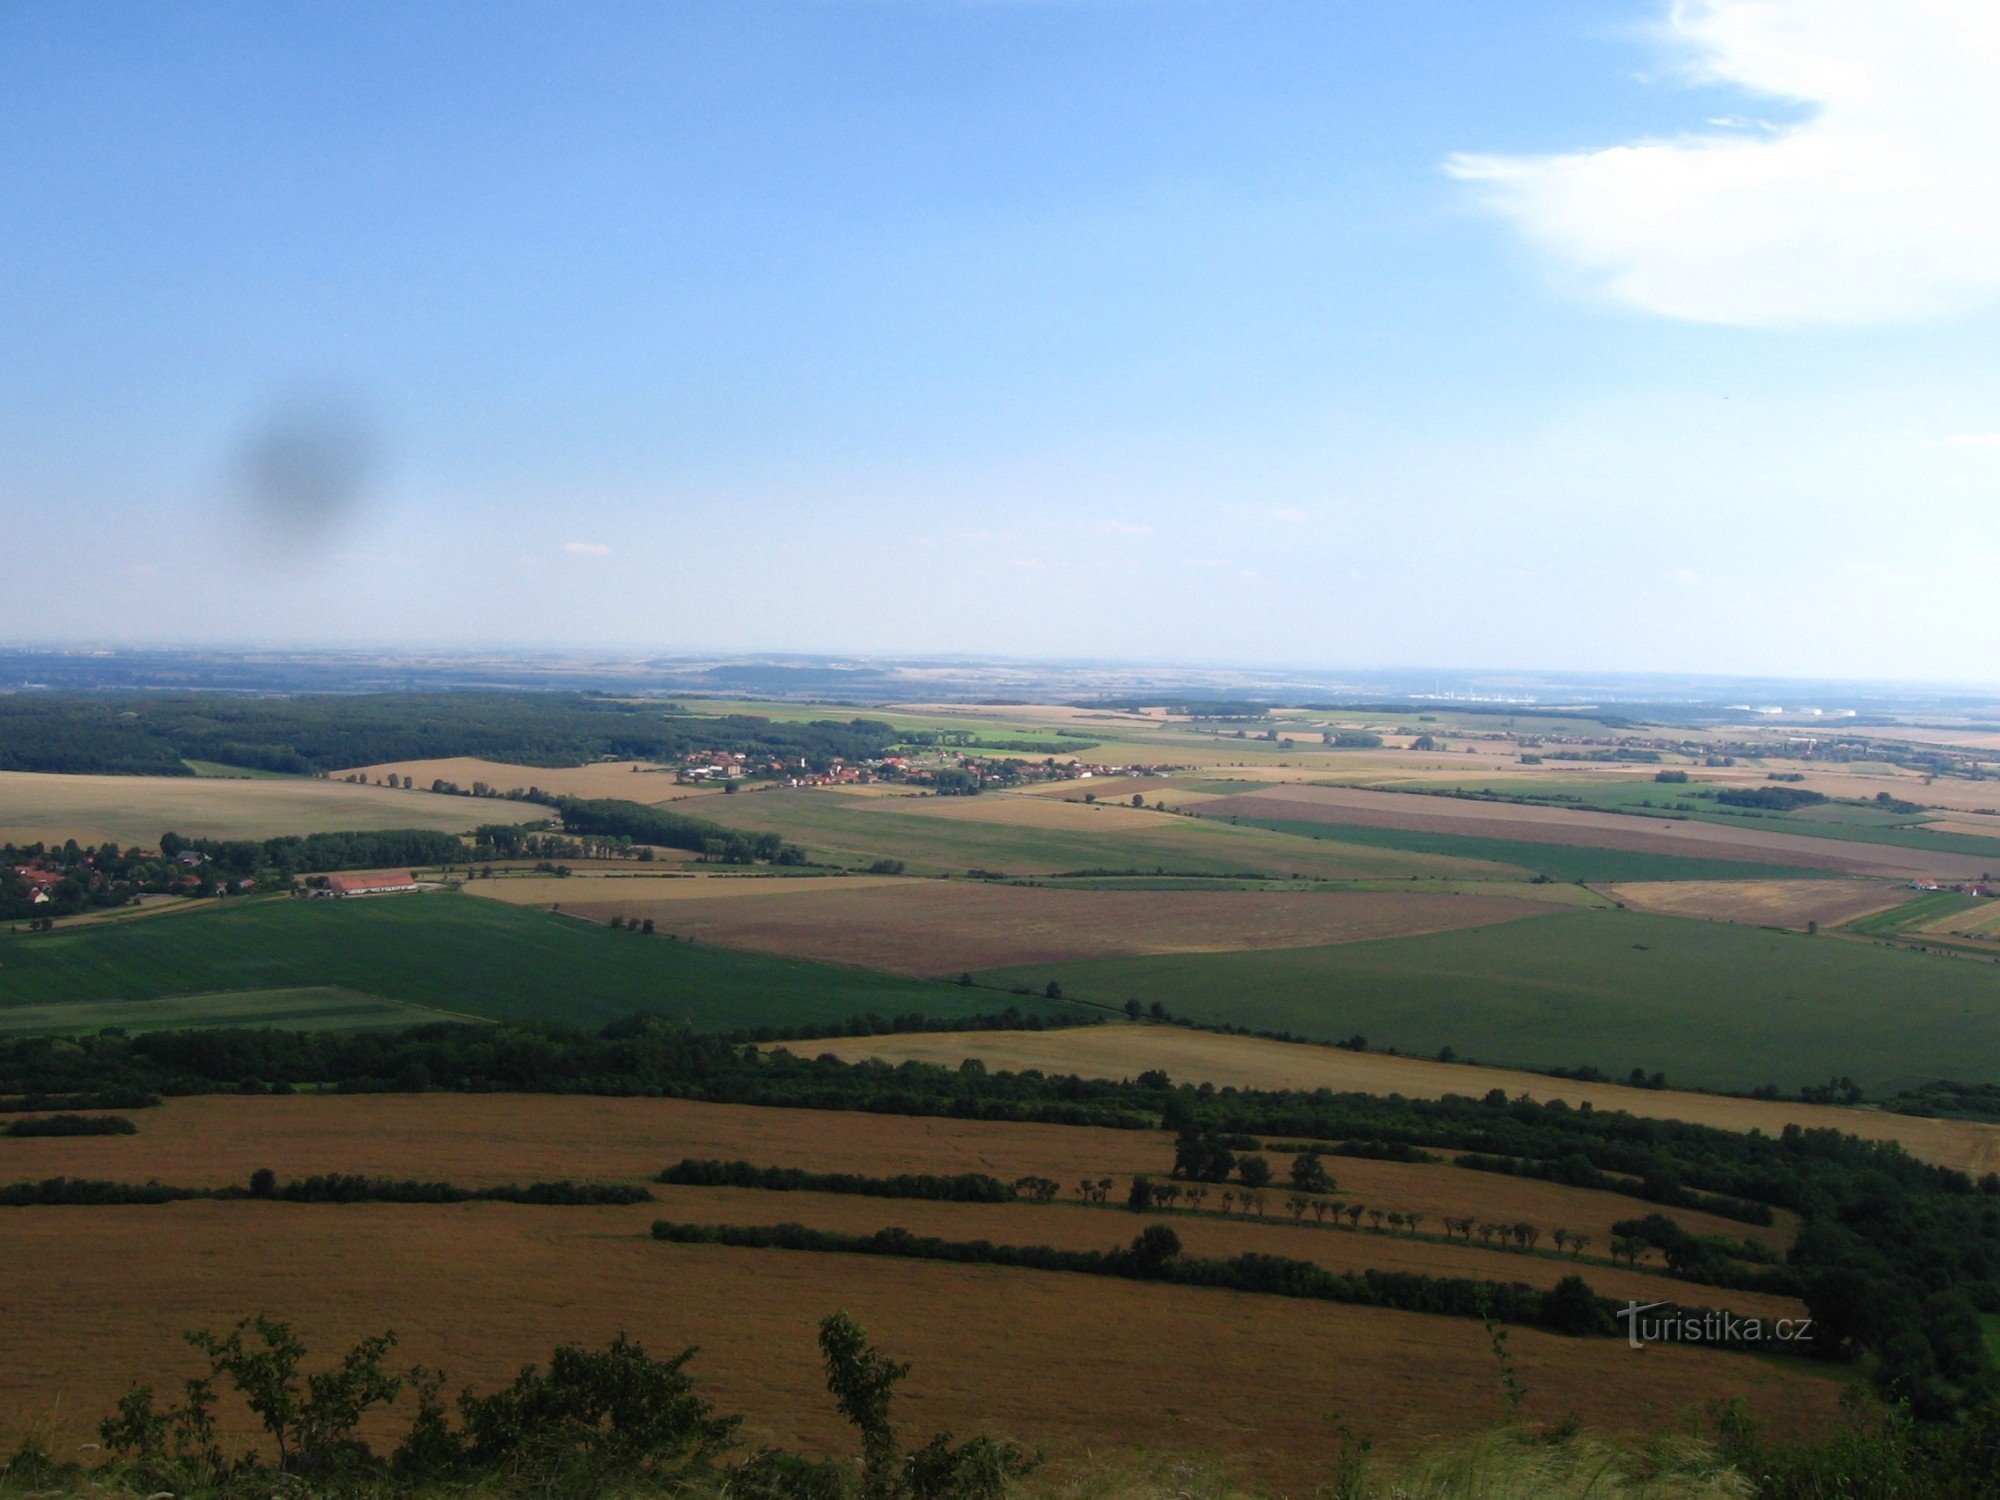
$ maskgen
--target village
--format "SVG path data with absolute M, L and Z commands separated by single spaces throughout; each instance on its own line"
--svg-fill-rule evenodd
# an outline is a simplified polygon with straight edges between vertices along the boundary
M 930 788 L 942 794 L 963 794 L 981 789 L 1097 778 L 1164 776 L 1186 768 L 1171 764 L 1110 764 L 1048 756 L 1040 759 L 980 754 L 941 746 L 914 755 L 898 753 L 853 762 L 836 757 L 816 766 L 805 757 L 783 759 L 720 749 L 700 751 L 687 757 L 676 769 L 676 780 L 682 784 L 762 782 L 796 788 L 897 783 Z

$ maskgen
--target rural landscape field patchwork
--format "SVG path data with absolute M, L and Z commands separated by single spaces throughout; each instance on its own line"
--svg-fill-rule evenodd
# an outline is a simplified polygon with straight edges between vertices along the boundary
M 193 1370 L 181 1334 L 266 1314 L 327 1360 L 393 1327 L 398 1357 L 488 1391 L 559 1346 L 690 1348 L 700 1398 L 743 1418 L 741 1442 L 837 1458 L 850 1438 L 824 1387 L 822 1320 L 843 1310 L 910 1372 L 897 1395 L 912 1431 L 1031 1445 L 1068 1464 L 1108 1449 L 1216 1464 L 1253 1489 L 1300 1494 L 1325 1481 L 1333 1423 L 1392 1468 L 1521 1423 L 1634 1435 L 1747 1419 L 1806 1444 L 1830 1437 L 1857 1388 L 1945 1416 L 1978 1399 L 2000 1317 L 1992 1196 L 2000 1187 L 2000 812 L 1993 752 L 1886 724 L 1809 742 L 1754 722 L 1642 722 L 1632 715 L 1186 701 L 987 706 L 464 694 L 444 719 L 423 696 L 242 699 L 230 749 L 213 745 L 200 697 L 17 699 L 1 714 L 0 1197 L 8 1323 L 42 1329 L 0 1376 L 0 1420 L 58 1445 L 86 1442 L 132 1381 Z M 1632 1343 L 1628 1308 L 1677 1307 L 1695 1333 Z M 1198 1400 L 1173 1373 L 1191 1347 L 1211 1369 Z M 355 1430 L 379 1445 L 399 1428 L 373 1401 Z M 257 1440 L 248 1412 L 224 1410 L 227 1443 Z M 1888 1338 L 1884 1306 L 1920 1333 Z

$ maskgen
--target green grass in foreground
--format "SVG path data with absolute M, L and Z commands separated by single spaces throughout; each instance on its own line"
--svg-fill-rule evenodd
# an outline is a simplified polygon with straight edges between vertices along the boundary
M 1583 910 L 1434 935 L 1290 950 L 1118 958 L 989 971 L 988 982 L 1044 984 L 1053 976 L 1071 998 L 1110 1003 L 1162 1001 L 1174 1015 L 1330 1040 L 1363 1033 L 1373 1046 L 1429 1056 L 1448 1046 L 1481 1062 L 1532 1067 L 1593 1065 L 1610 1073 L 1662 1070 L 1677 1084 L 1739 1091 L 1774 1082 L 1787 1090 L 1845 1073 L 1876 1094 L 1947 1076 L 1976 1082 L 2000 1079 L 2000 965 L 1870 944 L 1618 910 Z
M 1236 815 L 1232 821 L 1246 827 L 1253 826 L 1313 839 L 1519 867 L 1557 880 L 1601 882 L 1797 878 L 1826 877 L 1827 871 L 1786 867 L 1773 864 L 1622 851 L 1581 846 L 1302 820 Z
M 592 1028 L 637 1011 L 661 1014 L 708 1031 L 796 1024 L 867 1014 L 967 1015 L 996 1009 L 991 992 L 647 937 L 459 894 L 431 894 L 348 902 L 279 899 L 228 904 L 154 920 L 0 938 L 0 1023 L 18 1006 L 50 1011 L 66 1003 L 157 1000 L 163 997 L 216 995 L 220 992 L 334 986 L 375 997 L 495 1020 L 558 1020 Z M 178 1024 L 199 1024 L 207 1017 L 200 1008 L 180 999 Z M 1063 1006 L 1023 1000 L 1022 1009 L 1058 1010 Z

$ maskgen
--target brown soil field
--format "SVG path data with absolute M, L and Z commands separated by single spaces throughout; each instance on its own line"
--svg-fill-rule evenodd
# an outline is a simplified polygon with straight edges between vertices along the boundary
M 420 789 L 441 778 L 468 789 L 480 780 L 503 791 L 531 786 L 562 795 L 590 798 L 612 798 L 652 804 L 721 795 L 720 786 L 678 785 L 674 773 L 645 762 L 616 761 L 558 768 L 520 766 L 470 757 L 461 757 L 386 763 L 350 768 L 332 773 L 337 778 L 359 773 L 374 781 L 392 774 L 412 777 Z
M 1453 1094 L 1477 1097 L 1496 1087 L 1538 1100 L 1556 1099 L 1648 1117 L 1777 1134 L 1786 1124 L 1835 1129 L 1866 1139 L 1894 1141 L 1921 1159 L 1979 1175 L 2000 1169 L 2000 1125 L 1896 1115 L 1886 1112 L 1576 1082 L 1525 1072 L 1198 1032 L 1175 1027 L 1113 1025 L 1054 1032 L 930 1033 L 790 1043 L 794 1052 L 953 1064 L 971 1056 L 997 1070 L 1030 1068 L 1104 1078 L 1127 1078 L 1156 1067 L 1178 1080 L 1261 1088 L 1317 1088 L 1430 1098 Z
M 1912 896 L 1905 882 L 1808 880 L 1785 880 L 1628 882 L 1599 887 L 1605 894 L 1637 910 L 1710 920 L 1803 929 L 1812 921 L 1826 927 L 1898 905 Z
M 341 1171 L 479 1185 L 557 1179 L 644 1182 L 671 1163 L 690 1156 L 869 1174 L 983 1172 L 1009 1182 L 1032 1173 L 1064 1183 L 1112 1177 L 1117 1197 L 1135 1174 L 1165 1175 L 1172 1163 L 1172 1141 L 1163 1133 L 592 1097 L 433 1094 L 381 1095 L 210 1096 L 180 1100 L 136 1115 L 138 1135 L 107 1137 L 33 1137 L 0 1141 L 0 1181 L 61 1176 L 213 1186 L 241 1183 L 263 1165 L 287 1178 Z M 1389 1210 L 1446 1213 L 1572 1229 L 1608 1246 L 1611 1223 L 1645 1211 L 1634 1199 L 1451 1167 L 1336 1158 L 1330 1168 L 1347 1196 Z M 1767 1230 L 1676 1210 L 1692 1232 L 1749 1236 L 1782 1247 L 1793 1231 L 1784 1221 Z M 1267 1188 L 1267 1210 L 1277 1213 L 1285 1195 Z M 805 1201 L 806 1195 L 762 1195 L 776 1201 Z
M 830 1406 L 813 1341 L 816 1319 L 844 1307 L 886 1351 L 915 1364 L 896 1409 L 912 1433 L 992 1431 L 1065 1453 L 1129 1446 L 1237 1457 L 1249 1479 L 1302 1492 L 1325 1478 L 1330 1416 L 1394 1449 L 1495 1422 L 1503 1411 L 1487 1334 L 1476 1322 L 1222 1292 L 985 1267 L 655 1243 L 644 1235 L 653 1210 L 188 1203 L 156 1208 L 27 1209 L 0 1218 L 0 1245 L 11 1271 L 0 1285 L 0 1318 L 37 1336 L 15 1341 L 0 1377 L 0 1419 L 12 1432 L 38 1426 L 59 1444 L 80 1440 L 137 1375 L 160 1381 L 195 1368 L 178 1334 L 261 1310 L 293 1320 L 321 1358 L 385 1327 L 400 1334 L 399 1358 L 445 1368 L 452 1387 L 493 1388 L 561 1342 L 600 1343 L 623 1331 L 661 1354 L 699 1346 L 692 1370 L 720 1410 L 746 1412 L 745 1446 L 772 1441 L 823 1453 L 851 1453 L 854 1442 Z M 1661 1428 L 1711 1398 L 1741 1396 L 1757 1416 L 1790 1429 L 1831 1424 L 1840 1386 L 1805 1364 L 1663 1345 L 1635 1352 L 1616 1339 L 1576 1340 L 1518 1328 L 1509 1334 L 1531 1421 L 1575 1415 L 1598 1429 Z M 245 1428 L 234 1400 L 224 1405 L 234 1434 Z M 1188 1382 L 1190 1350 L 1199 1350 L 1201 1380 Z
M 1980 874 L 1984 863 L 1978 858 L 1737 827 L 1501 802 L 1488 802 L 1341 787 L 1305 786 L 1274 788 L 1204 803 L 1197 811 L 1206 818 L 1239 815 L 1446 833 L 1468 836 L 1802 866 L 1852 874 L 1901 877 L 1929 874 L 1962 877 Z
M 564 911 L 600 920 L 649 918 L 673 933 L 738 948 L 918 975 L 946 974 L 1024 963 L 1164 952 L 1208 952 L 1311 946 L 1480 926 L 1546 913 L 1547 904 L 1495 895 L 1317 891 L 1132 891 L 1070 890 L 940 881 L 871 879 L 727 881 L 574 878 L 476 883 L 469 889 L 509 900 L 560 901 Z
M 154 848 L 167 830 L 191 837 L 262 839 L 290 834 L 414 827 L 461 833 L 488 821 L 529 822 L 545 819 L 547 809 L 511 804 L 497 809 L 490 803 L 423 792 L 357 786 L 318 778 L 246 779 L 109 776 L 0 772 L 0 842 L 30 843 L 73 838 L 88 844 L 108 842 Z

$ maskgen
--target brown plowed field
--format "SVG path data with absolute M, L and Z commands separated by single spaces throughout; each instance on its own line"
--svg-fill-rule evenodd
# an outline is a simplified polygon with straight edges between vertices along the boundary
M 1628 882 L 1600 887 L 1606 894 L 1634 909 L 1670 915 L 1803 930 L 1812 921 L 1825 928 L 1894 906 L 1912 897 L 1906 882 L 1804 880 L 1785 880 Z
M 1978 858 L 1696 822 L 1343 787 L 1283 786 L 1203 803 L 1196 811 L 1200 816 L 1222 818 L 1232 815 L 1410 830 L 1467 836 L 1790 865 L 1856 874 L 1901 877 L 1924 875 L 1975 876 L 1990 862 Z
M 660 1353 L 700 1346 L 693 1368 L 708 1399 L 750 1417 L 742 1438 L 846 1455 L 854 1446 L 827 1399 L 813 1338 L 816 1319 L 844 1307 L 888 1351 L 915 1364 L 897 1408 L 912 1433 L 994 1431 L 1063 1453 L 1127 1446 L 1239 1457 L 1250 1480 L 1302 1492 L 1326 1477 L 1329 1416 L 1394 1449 L 1493 1423 L 1504 1414 L 1488 1336 L 1477 1322 L 1252 1295 L 998 1268 L 658 1243 L 645 1236 L 652 1209 L 542 1209 L 493 1204 L 452 1207 L 189 1203 L 158 1208 L 14 1209 L 0 1223 L 9 1274 L 0 1281 L 0 1319 L 37 1337 L 15 1341 L 0 1374 L 0 1420 L 11 1430 L 41 1429 L 59 1448 L 81 1439 L 137 1375 L 159 1382 L 194 1369 L 181 1330 L 222 1327 L 251 1310 L 294 1320 L 319 1356 L 388 1327 L 402 1337 L 397 1357 L 445 1368 L 452 1388 L 491 1389 L 560 1342 L 600 1343 L 623 1331 Z M 1661 1428 L 1709 1400 L 1740 1395 L 1755 1415 L 1790 1432 L 1832 1423 L 1840 1386 L 1805 1364 L 1663 1345 L 1635 1352 L 1616 1339 L 1573 1339 L 1517 1328 L 1508 1335 L 1533 1422 L 1576 1416 L 1599 1429 Z M 235 1401 L 224 1403 L 233 1434 L 244 1432 Z
M 1568 1081 L 1526 1072 L 1199 1032 L 1166 1026 L 1104 1026 L 1053 1032 L 965 1032 L 826 1039 L 790 1044 L 801 1054 L 828 1052 L 846 1058 L 879 1057 L 892 1062 L 914 1060 L 950 1065 L 975 1057 L 995 1070 L 1033 1068 L 1088 1077 L 1127 1078 L 1156 1067 L 1177 1080 L 1261 1088 L 1317 1088 L 1429 1098 L 1453 1094 L 1478 1097 L 1494 1088 L 1540 1100 L 1556 1099 L 1649 1117 L 1776 1134 L 1787 1124 L 1839 1130 L 1865 1139 L 1894 1141 L 1921 1159 L 1979 1175 L 2000 1169 L 2000 1125 L 1906 1116 L 1885 1112 Z
M 1018 964 L 1164 952 L 1208 952 L 1302 947 L 1450 930 L 1546 914 L 1547 904 L 1501 896 L 1393 892 L 1068 890 L 925 880 L 797 880 L 749 882 L 625 881 L 497 881 L 469 886 L 474 893 L 508 899 L 559 900 L 564 911 L 594 918 L 652 919 L 661 930 L 737 948 L 918 975 L 945 974 Z

